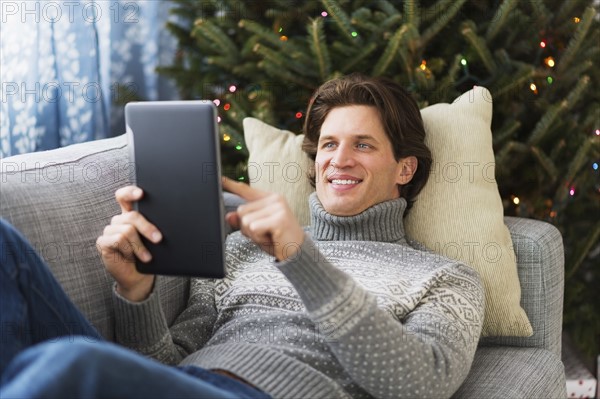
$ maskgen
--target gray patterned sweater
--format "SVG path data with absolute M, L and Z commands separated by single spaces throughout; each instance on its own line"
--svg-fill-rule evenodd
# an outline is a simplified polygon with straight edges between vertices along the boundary
M 228 370 L 275 397 L 289 398 L 448 397 L 460 386 L 470 368 L 482 326 L 484 303 L 482 286 L 478 275 L 470 268 L 432 253 L 415 243 L 408 243 L 404 235 L 403 218 L 406 202 L 400 199 L 380 203 L 353 217 L 339 217 L 327 213 L 313 193 L 310 199 L 312 222 L 302 246 L 293 258 L 279 263 L 238 232 L 229 235 L 227 241 L 228 276 L 221 280 L 192 279 L 189 304 L 172 326 L 168 328 L 156 291 L 143 303 L 131 303 L 115 294 L 118 342 L 167 364 L 193 365 Z

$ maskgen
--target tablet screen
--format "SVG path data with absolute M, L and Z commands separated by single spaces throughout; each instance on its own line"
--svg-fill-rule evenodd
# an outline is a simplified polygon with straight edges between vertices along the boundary
M 144 190 L 144 196 L 137 204 L 137 210 L 159 229 L 163 235 L 162 241 L 156 245 L 144 239 L 144 243 L 153 256 L 149 264 L 138 261 L 137 266 L 142 273 L 219 278 L 224 277 L 224 211 L 221 186 L 220 153 L 216 108 L 211 101 L 159 101 L 130 103 L 126 104 L 125 113 L 131 156 L 135 163 L 136 185 Z

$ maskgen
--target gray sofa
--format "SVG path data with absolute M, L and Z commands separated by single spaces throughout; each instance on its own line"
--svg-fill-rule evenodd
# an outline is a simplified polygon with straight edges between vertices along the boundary
M 114 138 L 76 145 L 51 151 L 9 157 L 0 161 L 1 170 L 0 214 L 24 234 L 47 262 L 55 275 L 74 302 L 107 339 L 113 340 L 114 322 L 110 295 L 111 279 L 105 271 L 95 247 L 96 239 L 112 216 L 120 211 L 114 199 L 116 189 L 132 182 L 133 166 L 129 159 L 125 135 Z M 454 397 L 462 398 L 566 398 L 564 369 L 561 360 L 561 333 L 564 277 L 563 272 L 563 249 L 561 235 L 552 225 L 538 221 L 508 217 L 504 220 L 510 230 L 517 258 L 522 291 L 522 304 L 533 325 L 534 336 L 526 338 L 504 337 L 489 337 L 481 340 L 470 375 Z M 160 277 L 157 282 L 164 311 L 170 323 L 185 306 L 189 287 L 189 279 Z

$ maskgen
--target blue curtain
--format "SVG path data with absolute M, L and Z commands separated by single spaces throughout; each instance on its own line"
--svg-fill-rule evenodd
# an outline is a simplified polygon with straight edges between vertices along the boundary
M 172 99 L 176 97 L 175 87 L 157 75 L 155 68 L 160 65 L 170 65 L 177 44 L 164 27 L 169 17 L 170 1 L 4 1 L 0 2 L 0 98 L 0 157 L 35 151 L 51 149 L 71 144 L 117 135 L 124 132 L 123 107 L 115 104 L 124 99 L 118 87 L 124 87 L 135 96 L 145 100 Z

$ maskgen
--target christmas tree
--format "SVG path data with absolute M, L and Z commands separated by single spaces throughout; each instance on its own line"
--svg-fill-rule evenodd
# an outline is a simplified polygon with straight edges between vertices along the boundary
M 600 334 L 600 300 L 594 289 L 600 282 L 600 182 L 599 178 L 600 148 L 600 34 L 598 14 L 592 0 L 514 0 L 360 1 L 329 0 L 300 2 L 291 0 L 235 1 L 178 1 L 172 12 L 179 16 L 177 23 L 169 23 L 168 28 L 178 38 L 179 48 L 173 65 L 159 69 L 176 81 L 183 99 L 214 99 L 219 108 L 224 173 L 241 180 L 245 178 L 244 163 L 247 156 L 242 133 L 242 118 L 253 116 L 277 127 L 300 132 L 307 103 L 314 89 L 326 80 L 352 72 L 389 77 L 401 83 L 412 92 L 422 107 L 439 102 L 449 102 L 474 85 L 486 86 L 491 92 L 494 102 L 493 126 L 497 180 L 505 206 L 505 214 L 540 219 L 554 224 L 562 233 L 565 247 L 566 270 L 564 326 L 585 352 L 591 355 L 599 351 L 597 338 Z

